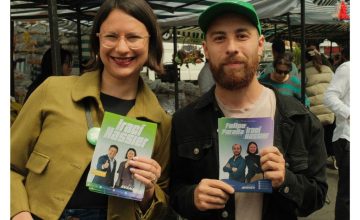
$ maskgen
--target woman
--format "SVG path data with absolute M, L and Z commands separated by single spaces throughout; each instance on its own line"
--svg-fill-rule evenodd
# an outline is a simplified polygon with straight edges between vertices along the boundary
M 52 69 L 51 48 L 49 48 L 44 54 L 41 63 L 41 72 L 30 85 L 28 88 L 28 90 L 24 100 L 24 104 L 28 98 L 35 89 L 44 81 L 50 76 L 54 75 L 54 73 Z M 67 50 L 60 48 L 60 54 L 62 70 L 61 75 L 66 76 L 70 75 L 72 71 L 72 64 L 73 60 L 71 52 Z
M 274 70 L 271 74 L 264 74 L 259 77 L 259 81 L 265 84 L 269 84 L 278 90 L 281 94 L 295 97 L 301 102 L 301 84 L 300 80 L 296 77 L 289 74 L 293 65 L 285 53 L 277 57 L 273 62 Z M 310 103 L 307 97 L 305 99 L 305 105 L 309 108 Z
M 258 155 L 258 145 L 254 142 L 250 142 L 248 143 L 247 152 L 248 156 L 245 156 L 245 162 L 248 169 L 248 172 L 246 176 L 246 182 L 251 182 L 256 180 L 260 178 L 253 178 L 255 175 L 260 173 L 261 174 L 262 172 L 260 164 L 260 155 Z M 262 179 L 262 174 L 261 177 Z
M 309 97 L 311 105 L 310 106 L 310 111 L 316 115 L 322 124 L 324 129 L 324 139 L 327 151 L 328 156 L 334 155 L 332 144 L 332 140 L 333 132 L 335 128 L 335 116 L 333 112 L 328 108 L 324 104 L 324 96 L 327 89 L 332 79 L 334 74 L 331 68 L 327 65 L 323 65 L 320 53 L 314 48 L 308 48 L 305 54 L 306 64 L 305 63 L 306 80 L 306 95 Z
M 156 18 L 148 4 L 142 0 L 106 0 L 96 15 L 90 41 L 92 58 L 89 67 L 93 70 L 80 76 L 58 77 L 50 77 L 35 90 L 22 109 L 11 129 L 11 218 L 16 219 L 63 219 L 74 218 L 87 219 L 91 217 L 95 219 L 161 219 L 160 215 L 167 209 L 167 197 L 165 191 L 168 185 L 168 168 L 170 137 L 170 118 L 160 106 L 155 96 L 139 76 L 142 68 L 146 66 L 159 73 L 163 72 L 162 59 L 163 50 L 160 31 Z M 135 168 L 132 171 L 134 178 L 145 184 L 144 199 L 141 202 L 90 192 L 85 184 L 94 149 L 92 144 L 86 140 L 88 128 L 101 126 L 104 110 L 147 121 L 157 123 L 157 130 L 153 152 L 153 158 L 136 157 L 128 163 Z M 85 111 L 85 105 L 89 106 L 89 111 Z
M 126 153 L 125 159 L 127 160 L 122 162 L 121 162 L 117 172 L 118 174 L 118 178 L 115 184 L 115 187 L 122 188 L 131 191 L 134 187 L 134 179 L 133 175 L 130 170 L 131 167 L 129 163 L 137 154 L 136 155 L 136 150 L 133 148 L 129 148 Z

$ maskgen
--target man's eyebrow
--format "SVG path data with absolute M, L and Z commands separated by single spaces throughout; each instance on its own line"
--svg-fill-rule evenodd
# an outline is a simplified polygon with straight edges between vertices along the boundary
M 215 32 L 210 32 L 210 36 L 217 35 L 223 35 L 227 34 L 223 31 L 213 31 Z
M 244 32 L 249 32 L 249 29 L 247 28 L 239 28 L 237 29 L 236 29 L 235 33 Z

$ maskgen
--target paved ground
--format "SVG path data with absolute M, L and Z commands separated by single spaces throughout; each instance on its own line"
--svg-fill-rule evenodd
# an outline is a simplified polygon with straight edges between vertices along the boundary
M 329 204 L 325 204 L 322 209 L 319 210 L 310 215 L 310 216 L 302 218 L 297 218 L 300 220 L 334 220 L 335 201 L 336 197 L 337 187 L 338 175 L 338 171 L 336 170 L 327 168 L 327 179 L 329 188 L 328 189 L 328 199 L 330 202 Z

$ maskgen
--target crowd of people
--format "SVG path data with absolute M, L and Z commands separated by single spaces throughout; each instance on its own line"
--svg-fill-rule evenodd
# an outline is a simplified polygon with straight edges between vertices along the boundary
M 198 24 L 205 37 L 202 45 L 207 62 L 206 74 L 209 82 L 200 98 L 175 112 L 172 117 L 163 110 L 155 95 L 141 78 L 140 73 L 144 65 L 161 75 L 164 71 L 162 61 L 163 51 L 161 30 L 151 7 L 145 0 L 106 0 L 99 9 L 95 17 L 90 39 L 91 59 L 87 67 L 87 71 L 79 76 L 51 76 L 51 68 L 38 80 L 11 127 L 11 219 L 99 219 L 177 219 L 178 215 L 189 220 L 236 219 L 295 219 L 299 216 L 307 216 L 322 208 L 325 202 L 328 189 L 326 169 L 329 148 L 333 148 L 339 169 L 339 181 L 335 212 L 335 220 L 350 219 L 349 160 L 350 148 L 349 51 L 346 46 L 342 52 L 344 63 L 338 66 L 334 74 L 331 67 L 325 66 L 316 48 L 309 48 L 306 52 L 306 103 L 301 102 L 300 70 L 292 61 L 291 55 L 285 51 L 283 41 L 277 38 L 273 43 L 274 61 L 259 78 L 257 73 L 265 42 L 259 18 L 253 4 L 239 0 L 227 0 L 210 5 L 199 15 Z M 134 179 L 145 185 L 144 197 L 140 202 L 93 192 L 86 187 L 86 179 L 95 147 L 86 138 L 89 129 L 100 126 L 105 111 L 156 123 L 157 130 L 151 158 L 138 156 L 134 149 L 129 148 L 118 169 L 115 158 L 119 146 L 110 145 L 107 153 L 98 158 L 97 169 L 106 172 L 106 176 L 94 178 L 94 182 L 116 187 L 133 187 Z M 219 150 L 218 121 L 220 117 L 235 118 L 271 118 L 274 122 L 273 145 L 259 149 L 255 142 L 248 142 L 245 158 L 241 156 L 242 147 L 239 143 L 232 146 L 233 155 L 225 165 L 219 163 Z M 258 175 L 271 181 L 272 193 L 235 192 L 232 186 L 219 179 L 219 167 L 242 182 L 252 182 Z M 64 50 L 63 67 L 69 69 L 72 63 L 72 56 Z M 335 123 L 336 127 L 332 134 L 326 131 Z M 88 117 L 92 118 L 92 123 L 88 123 Z M 119 174 L 116 180 L 115 171 Z M 87 116 L 86 108 L 90 109 Z

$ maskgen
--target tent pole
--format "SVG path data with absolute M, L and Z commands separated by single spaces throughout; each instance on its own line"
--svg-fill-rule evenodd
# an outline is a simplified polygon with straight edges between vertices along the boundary
M 80 19 L 81 19 L 80 15 L 81 11 L 79 6 L 77 6 L 77 34 L 78 50 L 78 57 L 79 69 L 79 73 L 81 74 L 83 73 L 82 58 L 82 49 L 81 32 L 81 26 Z
M 304 105 L 305 103 L 305 74 L 305 49 L 306 51 L 305 46 L 305 0 L 301 0 L 301 100 Z
M 293 52 L 292 41 L 291 26 L 290 15 L 288 12 L 287 17 L 288 32 L 288 34 L 290 45 L 290 51 Z
M 10 63 L 11 61 L 10 66 L 11 67 L 10 74 L 10 95 L 13 97 L 15 97 L 15 91 L 14 74 L 15 65 L 14 54 L 15 47 L 14 42 L 14 26 L 15 24 L 13 20 L 11 20 L 10 29 L 11 27 L 11 51 L 10 58 L 11 56 Z
M 57 4 L 56 0 L 48 0 L 48 9 L 49 25 L 50 31 L 51 49 L 52 67 L 53 73 L 51 74 L 57 75 L 61 75 L 62 73 L 61 63 L 59 39 L 58 26 Z
M 177 67 L 177 62 L 176 64 L 175 59 L 177 52 L 177 29 L 174 25 L 173 30 L 173 52 L 174 50 L 173 57 L 173 64 L 175 71 L 176 74 L 175 79 L 175 86 L 174 90 L 175 88 L 174 94 L 175 92 L 175 110 L 178 110 L 179 108 L 179 96 L 178 91 L 179 93 L 178 85 L 179 75 L 179 71 Z

